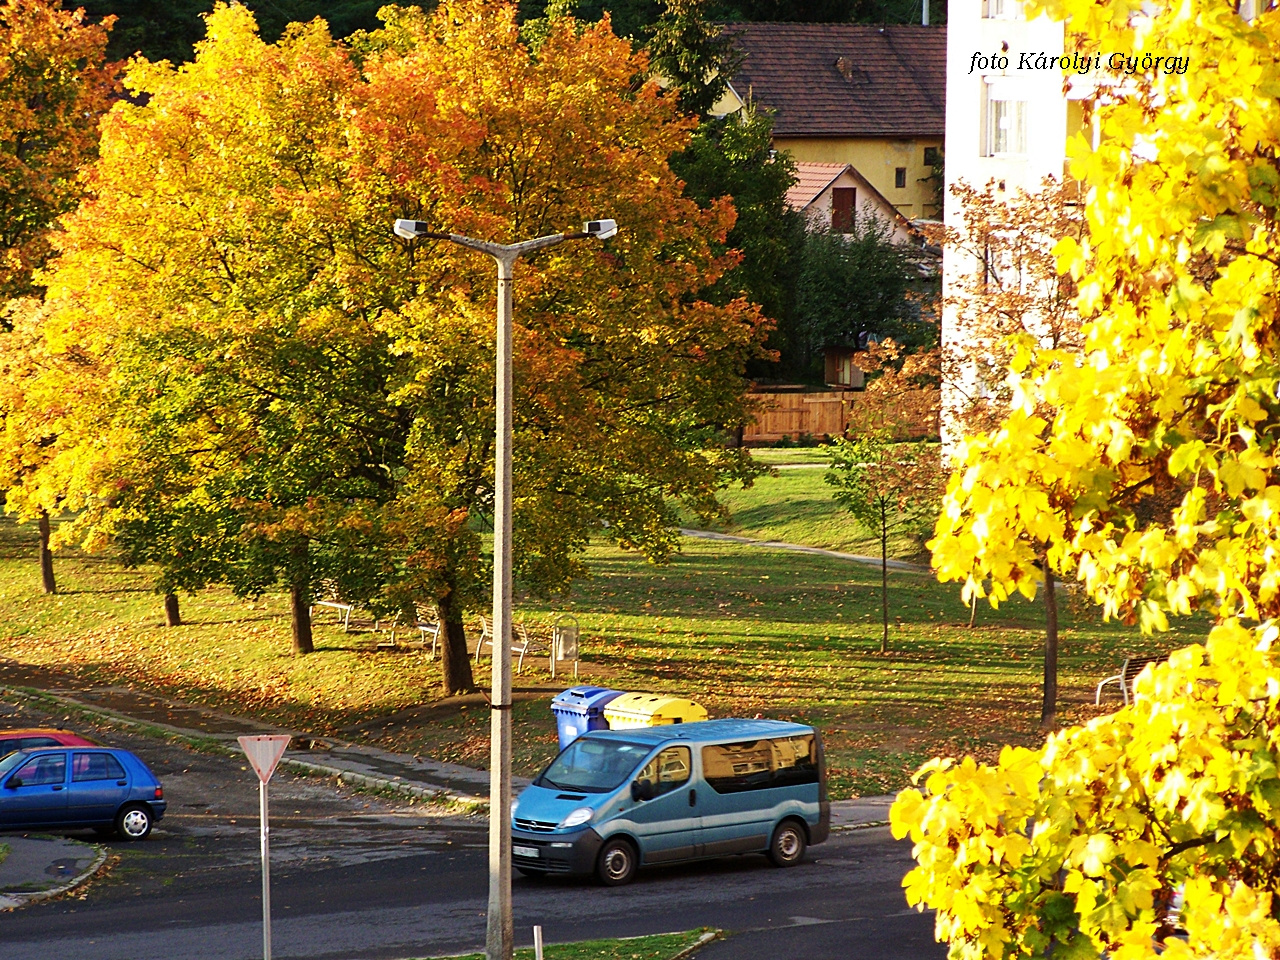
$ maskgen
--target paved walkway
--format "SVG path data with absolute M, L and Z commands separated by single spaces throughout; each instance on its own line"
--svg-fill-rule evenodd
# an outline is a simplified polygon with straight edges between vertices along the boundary
M 681 534 L 688 537 L 738 543 L 757 547 L 810 554 L 880 567 L 882 562 L 879 557 L 854 554 L 815 547 L 775 541 L 767 541 L 715 532 L 688 528 L 678 528 Z M 889 559 L 885 565 L 890 569 L 912 572 L 930 573 L 929 567 L 904 561 Z
M 8 847 L 7 853 L 0 862 L 0 909 L 11 908 L 36 900 L 56 896 L 71 889 L 93 876 L 106 860 L 107 851 L 93 845 L 66 838 L 40 835 L 0 835 L 0 847 Z
M 300 772 L 333 776 L 355 785 L 398 792 L 416 798 L 452 803 L 469 810 L 488 805 L 489 772 L 385 751 L 368 745 L 348 743 L 332 737 L 319 737 L 151 694 L 142 695 L 124 688 L 104 687 L 73 691 L 0 687 L 0 695 L 24 700 L 48 710 L 52 700 L 65 708 L 88 712 L 118 723 L 161 734 L 218 743 L 229 752 L 239 753 L 238 735 L 288 733 L 293 739 L 281 763 Z M 106 859 L 106 851 L 91 844 L 60 838 L 0 834 L 0 842 L 10 845 L 11 853 L 0 865 L 0 909 L 60 893 L 91 877 Z M 890 796 L 841 801 L 832 804 L 832 829 L 837 830 L 879 826 L 887 822 Z M 513 790 L 518 793 L 530 781 L 514 777 Z

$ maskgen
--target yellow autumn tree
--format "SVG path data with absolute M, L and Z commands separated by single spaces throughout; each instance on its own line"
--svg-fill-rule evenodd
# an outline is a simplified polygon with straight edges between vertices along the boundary
M 1248 22 L 1232 4 L 1205 0 L 1160 4 L 1050 0 L 1027 5 L 1065 19 L 1073 42 L 1131 63 L 1096 104 L 1103 136 L 1096 152 L 1078 140 L 1071 148 L 1072 173 L 1087 185 L 1087 240 L 1061 239 L 1058 265 L 1076 284 L 1084 347 L 1076 352 L 1023 346 L 1013 358 L 1008 409 L 998 426 L 961 443 L 933 546 L 937 571 L 999 601 L 1016 591 L 1031 595 L 1039 578 L 1033 544 L 1046 543 L 1051 567 L 1076 577 L 1107 613 L 1160 630 L 1171 616 L 1207 609 L 1218 620 L 1205 643 L 1182 650 L 1138 680 L 1136 702 L 1110 716 L 1055 734 L 1037 751 L 1007 749 L 995 765 L 939 759 L 924 767 L 920 788 L 903 792 L 891 813 L 896 835 L 913 837 L 918 865 L 905 880 L 910 903 L 937 908 L 937 931 L 955 957 L 1279 957 L 1280 667 L 1273 652 L 1280 595 L 1276 548 L 1280 525 L 1280 365 L 1280 276 L 1280 11 L 1270 8 Z M 1168 69 L 1175 53 L 1190 67 Z

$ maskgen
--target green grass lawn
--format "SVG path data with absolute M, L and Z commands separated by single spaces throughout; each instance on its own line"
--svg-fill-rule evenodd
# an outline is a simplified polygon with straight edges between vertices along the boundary
M 717 716 L 761 716 L 811 721 L 823 729 L 830 759 L 833 797 L 884 793 L 903 787 L 914 768 L 932 755 L 971 752 L 991 759 L 1004 743 L 1037 743 L 1042 607 L 1019 598 L 995 612 L 982 606 L 973 630 L 955 585 L 939 585 L 926 574 L 891 572 L 891 650 L 879 655 L 879 570 L 873 566 L 729 543 L 688 540 L 683 553 L 667 566 L 656 566 L 609 546 L 592 547 L 587 557 L 594 575 L 561 604 L 521 600 L 516 614 L 535 624 L 572 611 L 583 628 L 582 682 L 691 696 Z M 124 570 L 109 557 L 58 557 L 60 596 L 42 596 L 32 534 L 6 521 L 0 525 L 0 683 L 23 664 L 40 668 L 68 685 L 125 684 L 264 718 L 308 732 L 341 736 L 482 767 L 488 760 L 488 713 L 479 697 L 438 701 L 439 665 L 419 653 L 375 652 L 368 634 L 345 634 L 327 617 L 317 626 L 315 654 L 292 656 L 283 594 L 248 604 L 218 589 L 183 599 L 186 627 L 164 628 L 160 601 L 146 572 Z M 1204 636 L 1204 620 L 1183 621 L 1171 636 L 1143 639 L 1132 626 L 1099 623 L 1095 615 L 1064 600 L 1060 662 L 1060 715 L 1066 722 L 1094 716 L 1093 687 L 1128 654 L 1163 651 Z M 551 681 L 545 660 L 537 659 L 517 677 L 515 771 L 531 775 L 555 754 L 556 736 L 548 698 L 573 680 Z M 384 727 L 385 717 L 419 706 L 413 720 Z M 487 657 L 476 672 L 479 683 L 488 684 Z
M 831 459 L 828 447 L 808 448 L 758 448 L 751 451 L 753 458 L 774 468 L 776 474 L 759 478 L 748 488 L 737 487 L 723 492 L 720 498 L 730 512 L 729 521 L 702 524 L 687 515 L 682 519 L 686 525 L 761 540 L 800 544 L 877 557 L 880 553 L 879 539 L 874 532 L 865 528 L 831 496 L 833 488 L 823 480 Z M 927 563 L 928 557 L 921 540 L 893 532 L 889 541 L 889 556 L 897 559 Z
M 555 945 L 546 945 L 543 952 L 544 960 L 667 960 L 696 943 L 706 930 L 701 929 L 687 932 L 616 940 L 601 940 Z M 532 960 L 535 952 L 530 948 L 515 950 L 515 960 Z M 441 958 L 436 960 L 484 960 L 483 954 L 471 954 L 463 957 Z

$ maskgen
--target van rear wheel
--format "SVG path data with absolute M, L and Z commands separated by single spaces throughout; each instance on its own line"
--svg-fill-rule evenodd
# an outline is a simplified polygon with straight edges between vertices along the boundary
M 778 867 L 790 867 L 800 862 L 804 855 L 807 844 L 804 828 L 795 820 L 785 820 L 774 831 L 768 854 L 772 862 Z
M 638 857 L 637 851 L 627 839 L 617 838 L 606 843 L 601 850 L 598 858 L 596 872 L 601 883 L 608 886 L 620 886 L 630 883 L 636 872 Z

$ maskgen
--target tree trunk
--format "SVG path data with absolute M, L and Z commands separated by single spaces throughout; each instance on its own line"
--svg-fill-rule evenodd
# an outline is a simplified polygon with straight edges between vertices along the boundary
M 290 549 L 292 562 L 290 566 L 290 598 L 292 649 L 295 654 L 307 654 L 314 651 L 311 611 L 312 600 L 311 587 L 311 571 L 308 539 L 300 538 Z
M 311 603 L 309 579 L 295 578 L 290 587 L 290 600 L 292 643 L 293 652 L 297 654 L 306 654 L 314 651 L 311 616 L 310 609 Z
M 1058 614 L 1053 574 L 1046 557 L 1044 563 L 1044 596 L 1046 620 L 1044 658 L 1043 700 L 1040 727 L 1041 731 L 1051 731 L 1056 725 L 1057 666 L 1058 644 Z
M 881 524 L 882 580 L 882 633 L 881 654 L 887 653 L 888 630 L 888 599 L 887 576 L 887 540 L 888 534 L 887 511 L 887 504 L 881 503 Z
M 38 525 L 40 541 L 39 557 L 42 581 L 42 589 L 45 594 L 57 594 L 57 589 L 53 566 L 53 557 L 50 549 L 51 527 L 49 514 L 42 508 L 38 517 Z
M 171 627 L 176 627 L 182 625 L 179 602 L 178 597 L 172 593 L 166 593 L 164 596 L 164 607 L 166 619 L 166 626 Z
M 453 591 L 449 591 L 446 595 L 438 600 L 437 605 L 443 630 L 442 657 L 442 692 L 445 697 L 476 690 L 462 616 L 462 610 L 455 607 Z
M 975 625 L 978 600 L 976 592 L 971 598 L 971 606 L 970 617 L 968 626 L 971 630 Z

